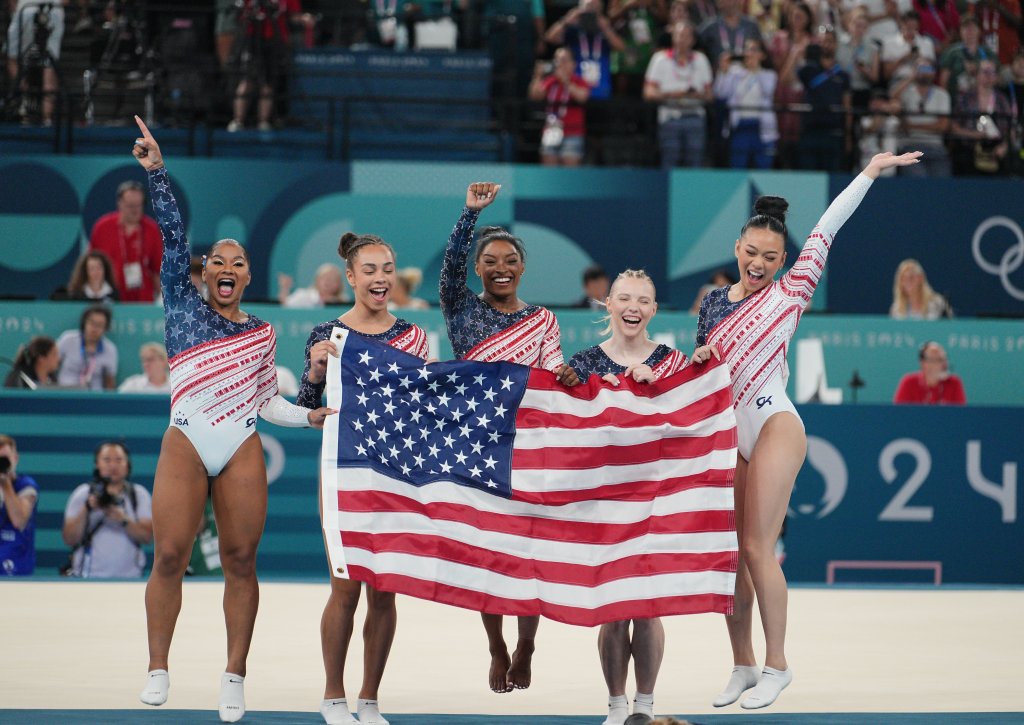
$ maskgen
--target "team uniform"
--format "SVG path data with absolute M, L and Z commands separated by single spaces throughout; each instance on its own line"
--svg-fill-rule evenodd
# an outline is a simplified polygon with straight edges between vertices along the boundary
M 788 272 L 762 290 L 738 302 L 728 300 L 729 286 L 707 293 L 701 305 L 698 322 L 697 345 L 715 345 L 729 366 L 737 425 L 739 454 L 749 460 L 761 429 L 769 416 L 782 412 L 790 412 L 799 419 L 796 409 L 785 393 L 789 374 L 787 361 L 788 347 L 819 280 L 834 236 L 857 207 L 870 187 L 873 180 L 861 173 L 830 205 L 808 238 L 796 262 Z
M 574 370 L 581 381 L 585 381 L 592 375 L 602 375 L 610 373 L 617 375 L 624 373 L 628 368 L 612 360 L 599 344 L 578 352 L 570 358 L 568 365 Z M 661 379 L 681 370 L 688 364 L 686 355 L 663 344 L 659 344 L 644 362 L 652 371 L 656 380 Z
M 531 305 L 512 313 L 501 312 L 478 297 L 467 285 L 467 264 L 473 241 L 473 231 L 479 212 L 466 207 L 456 225 L 446 245 L 440 281 L 440 304 L 456 359 L 488 362 L 505 361 L 553 371 L 563 364 L 559 326 L 553 313 L 543 307 Z
M 218 313 L 201 297 L 190 278 L 190 251 L 181 217 L 170 186 L 166 168 L 149 172 L 151 198 L 165 242 L 160 276 L 165 316 L 165 343 L 169 358 L 171 393 L 171 425 L 181 430 L 194 446 L 210 476 L 218 475 L 241 445 L 255 430 L 256 417 L 278 393 L 275 365 L 276 335 L 270 324 L 252 315 L 244 322 L 235 322 Z
M 340 327 L 367 338 L 378 341 L 425 360 L 428 355 L 428 346 L 426 334 L 423 329 L 398 317 L 392 327 L 385 332 L 372 334 L 357 331 L 337 319 L 330 320 L 317 325 L 312 329 L 305 348 L 305 366 L 296 400 L 297 405 L 310 409 L 321 407 L 326 380 L 316 383 L 310 382 L 308 377 L 311 363 L 310 350 L 318 342 L 330 339 L 333 328 Z

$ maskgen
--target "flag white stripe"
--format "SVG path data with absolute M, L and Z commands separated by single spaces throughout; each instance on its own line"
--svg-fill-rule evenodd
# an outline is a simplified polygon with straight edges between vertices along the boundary
M 600 486 L 650 480 L 660 481 L 670 478 L 695 475 L 710 469 L 733 469 L 736 462 L 736 448 L 714 450 L 702 456 L 688 459 L 662 460 L 642 464 L 602 466 L 584 470 L 559 470 L 553 475 L 551 471 L 516 469 L 512 471 L 512 489 L 525 492 L 545 492 L 588 489 Z
M 701 438 L 736 427 L 734 413 L 729 409 L 685 427 L 674 426 L 668 423 L 634 428 L 621 428 L 610 425 L 594 428 L 571 429 L 567 428 L 520 428 L 516 430 L 515 449 L 531 450 L 549 447 L 601 447 L 609 445 L 622 446 L 635 445 L 672 438 Z
M 415 536 L 434 535 L 494 552 L 496 556 L 513 556 L 545 562 L 594 566 L 611 563 L 627 557 L 651 553 L 666 554 L 702 554 L 737 551 L 737 539 L 734 531 L 681 534 L 643 534 L 614 544 L 595 544 L 543 539 L 482 529 L 464 522 L 429 518 L 420 514 L 385 512 L 359 513 L 341 512 L 340 523 L 343 530 L 378 534 L 395 533 L 407 533 Z
M 380 491 L 405 497 L 427 504 L 441 503 L 468 506 L 485 513 L 515 516 L 527 516 L 557 520 L 614 524 L 636 523 L 652 516 L 664 516 L 681 513 L 721 510 L 732 510 L 734 501 L 732 487 L 697 487 L 658 497 L 651 501 L 590 500 L 554 506 L 550 506 L 510 500 L 495 496 L 481 495 L 479 491 L 452 481 L 439 481 L 422 486 L 414 493 L 408 484 L 369 469 L 340 469 L 337 473 L 337 487 L 344 492 L 365 490 L 371 492 Z
M 378 574 L 397 574 L 488 594 L 511 600 L 526 600 L 539 599 L 555 605 L 592 609 L 621 601 L 704 594 L 733 595 L 735 574 L 715 571 L 641 576 L 613 581 L 592 587 L 509 577 L 488 570 L 453 562 L 407 554 L 374 554 L 364 550 L 352 549 L 349 553 L 351 563 L 369 568 Z
M 321 451 L 321 519 L 332 575 L 341 578 L 348 578 L 348 567 L 341 535 L 340 514 L 337 504 L 337 443 L 339 436 L 340 415 L 330 415 L 324 421 Z M 338 357 L 328 355 L 325 384 L 326 406 L 335 410 L 341 410 L 343 391 L 341 380 L 341 356 L 347 341 L 348 329 L 334 326 L 330 339 L 338 346 Z

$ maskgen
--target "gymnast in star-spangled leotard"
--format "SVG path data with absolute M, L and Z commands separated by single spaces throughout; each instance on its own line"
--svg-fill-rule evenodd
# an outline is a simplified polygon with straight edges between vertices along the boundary
M 740 552 L 733 614 L 726 616 L 735 665 L 727 687 L 712 703 L 718 708 L 735 702 L 747 689 L 754 688 L 740 704 L 746 710 L 769 706 L 793 679 L 784 652 L 787 611 L 786 581 L 774 551 L 796 477 L 806 454 L 806 437 L 803 424 L 786 394 L 788 345 L 819 281 L 833 237 L 855 210 L 882 169 L 917 163 L 919 151 L 898 156 L 879 154 L 831 204 L 807 240 L 794 266 L 777 281 L 772 281 L 785 262 L 785 199 L 761 196 L 735 244 L 741 281 L 706 294 L 699 313 L 697 344 L 714 346 L 728 363 L 736 413 L 739 456 L 734 480 L 736 524 Z M 752 644 L 752 606 L 757 598 L 766 640 L 765 668 L 758 670 Z
M 331 338 L 333 328 L 340 327 L 424 359 L 428 356 L 427 336 L 423 329 L 391 314 L 388 307 L 392 292 L 399 283 L 396 272 L 396 256 L 392 246 L 376 235 L 347 233 L 341 236 L 338 252 L 345 262 L 347 280 L 353 291 L 355 301 L 352 308 L 337 318 L 319 324 L 313 328 L 306 345 L 306 358 L 297 403 L 308 408 L 319 408 L 324 393 L 328 355 L 338 356 L 338 347 Z M 331 575 L 331 591 L 321 619 L 321 641 L 325 675 L 325 688 L 320 710 L 325 722 L 332 724 L 363 723 L 367 725 L 386 725 L 387 721 L 379 712 L 378 693 L 397 626 L 395 595 L 366 584 L 366 612 L 363 630 L 363 661 L 362 682 L 356 706 L 358 720 L 351 715 L 344 685 L 346 656 L 354 627 L 354 616 L 360 597 L 363 582 Z
M 215 242 L 204 261 L 203 277 L 212 294 L 209 303 L 203 300 L 191 282 L 189 245 L 158 145 L 142 121 L 135 117 L 143 136 L 136 140 L 132 153 L 148 173 L 153 203 L 164 240 L 161 280 L 172 392 L 170 425 L 164 434 L 154 480 L 153 509 L 155 556 L 145 595 L 150 658 L 148 679 L 140 697 L 145 704 L 162 705 L 169 691 L 168 653 L 181 602 L 181 585 L 208 496 L 212 497 L 220 544 L 220 556 L 225 582 L 224 606 L 228 649 L 227 668 L 222 676 L 218 709 L 221 721 L 236 722 L 245 714 L 243 683 L 258 601 L 255 559 L 267 509 L 267 480 L 261 441 L 254 433 L 257 415 L 279 425 L 321 427 L 329 409 L 310 410 L 290 404 L 277 394 L 275 360 L 276 338 L 271 325 L 240 310 L 241 295 L 251 279 L 247 251 L 234 239 Z
M 485 292 L 478 297 L 467 285 L 467 269 L 473 241 L 473 230 L 481 211 L 496 199 L 500 184 L 476 183 L 468 186 L 465 207 L 447 242 L 440 279 L 440 304 L 456 359 L 490 362 L 505 361 L 553 371 L 560 381 L 569 386 L 579 383 L 576 373 L 563 362 L 558 322 L 547 308 L 527 304 L 518 298 L 518 285 L 525 268 L 525 250 L 521 240 L 499 226 L 482 229 L 475 251 L 474 269 L 481 278 Z M 528 687 L 531 679 L 531 663 L 539 617 L 520 615 L 517 647 L 510 658 L 502 631 L 503 616 L 481 612 L 492 657 L 488 678 L 491 691 L 503 693 Z
M 644 271 L 628 269 L 619 274 L 611 286 L 605 304 L 608 314 L 608 326 L 603 334 L 611 333 L 609 338 L 596 345 L 577 352 L 568 363 L 583 381 L 595 374 L 618 386 L 620 376 L 646 383 L 661 379 L 682 370 L 689 362 L 685 354 L 666 345 L 657 343 L 648 336 L 647 327 L 657 310 L 656 293 L 653 281 Z M 633 702 L 635 713 L 654 714 L 654 690 L 665 649 L 665 632 L 660 617 L 624 620 L 602 624 L 599 630 L 598 645 L 601 667 L 608 690 L 608 714 L 604 725 L 622 725 L 630 712 L 626 689 L 630 659 L 634 665 L 636 692 Z M 694 351 L 693 361 L 706 362 L 713 353 L 707 346 Z

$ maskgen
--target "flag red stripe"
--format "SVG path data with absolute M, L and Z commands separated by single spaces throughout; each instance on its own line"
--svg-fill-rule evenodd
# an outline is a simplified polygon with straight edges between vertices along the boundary
M 735 429 L 727 429 L 702 438 L 690 437 L 680 437 L 664 438 L 643 443 L 623 446 L 608 445 L 599 447 L 551 446 L 539 449 L 513 449 L 512 468 L 516 470 L 575 470 L 592 469 L 608 465 L 629 465 L 646 464 L 666 459 L 680 461 L 706 455 L 714 451 L 731 449 L 736 443 Z
M 363 567 L 353 566 L 348 568 L 351 578 L 368 583 L 378 590 L 399 593 L 476 611 L 515 616 L 543 616 L 562 623 L 588 627 L 616 621 L 713 612 L 733 614 L 733 595 L 708 593 L 684 596 L 664 597 L 646 600 L 625 600 L 590 609 L 558 605 L 537 600 L 513 600 L 426 580 L 395 574 L 377 574 Z
M 596 566 L 529 559 L 503 553 L 501 557 L 495 557 L 494 551 L 438 535 L 410 535 L 406 533 L 374 533 L 341 531 L 344 547 L 362 549 L 376 554 L 396 553 L 427 557 L 483 569 L 517 579 L 536 579 L 547 582 L 587 587 L 594 587 L 610 582 L 641 576 L 712 571 L 731 571 L 736 567 L 737 551 L 649 553 L 631 556 Z
M 681 491 L 703 487 L 732 487 L 735 469 L 729 469 L 710 469 L 690 476 L 674 477 L 662 480 L 645 480 L 581 489 L 571 489 L 542 492 L 526 491 L 513 489 L 512 501 L 553 506 L 591 500 L 648 501 Z
M 694 512 L 684 512 L 663 516 L 651 516 L 642 521 L 625 524 L 607 524 L 589 521 L 571 521 L 510 514 L 498 514 L 481 511 L 471 506 L 446 502 L 424 503 L 404 496 L 376 490 L 345 490 L 338 493 L 338 506 L 340 511 L 358 513 L 413 513 L 437 520 L 464 523 L 481 530 L 536 539 L 573 542 L 583 544 L 611 544 L 620 543 L 648 533 L 659 534 L 696 533 L 731 530 L 733 523 L 733 510 L 705 510 Z

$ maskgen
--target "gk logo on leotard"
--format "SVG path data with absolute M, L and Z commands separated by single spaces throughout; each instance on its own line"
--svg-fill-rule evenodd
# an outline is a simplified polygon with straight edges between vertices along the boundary
M 255 417 L 251 417 L 246 420 L 246 428 L 248 428 L 254 426 L 256 419 Z
M 762 396 L 756 399 L 756 405 L 759 410 L 766 405 L 772 405 L 772 396 Z

